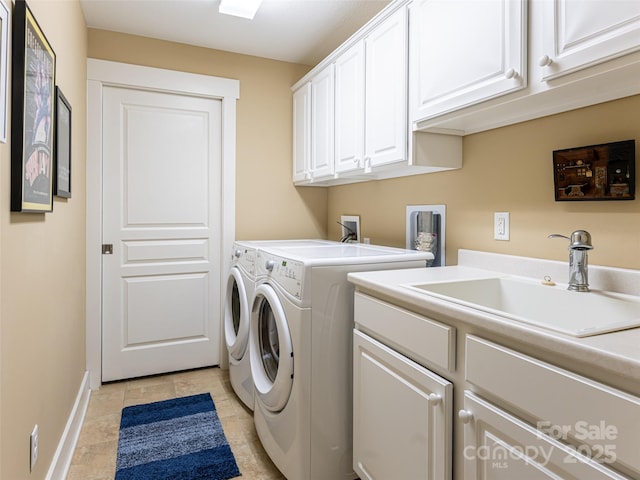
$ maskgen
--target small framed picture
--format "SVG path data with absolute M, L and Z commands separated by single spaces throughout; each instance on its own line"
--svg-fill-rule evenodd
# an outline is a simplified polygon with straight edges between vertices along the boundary
M 8 90 L 8 67 L 9 45 L 9 32 L 10 28 L 9 13 L 4 1 L 0 0 L 0 142 L 6 143 L 7 139 L 7 128 L 8 104 L 7 100 Z
M 16 0 L 13 14 L 14 18 L 12 37 L 13 60 L 12 65 L 12 117 L 11 140 L 11 212 L 50 212 L 53 208 L 53 153 L 54 95 L 56 56 L 44 33 L 24 0 Z
M 580 147 L 553 151 L 553 158 L 555 201 L 629 200 L 633 200 L 635 196 L 635 139 L 617 142 Z
M 54 190 L 56 196 L 67 198 L 71 198 L 71 117 L 72 111 L 71 106 L 59 87 L 56 87 L 55 120 L 55 130 L 54 155 L 55 163 Z

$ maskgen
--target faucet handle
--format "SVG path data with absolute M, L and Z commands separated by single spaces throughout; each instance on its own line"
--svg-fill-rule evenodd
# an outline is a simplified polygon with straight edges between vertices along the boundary
M 563 238 L 568 240 L 572 240 L 569 237 L 561 234 L 552 234 L 548 235 L 548 238 Z

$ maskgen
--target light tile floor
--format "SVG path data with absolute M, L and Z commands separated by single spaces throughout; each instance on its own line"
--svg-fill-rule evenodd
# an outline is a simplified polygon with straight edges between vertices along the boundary
M 66 480 L 113 480 L 115 475 L 116 457 L 121 411 L 123 407 L 202 393 L 210 392 L 213 399 L 226 436 L 234 455 L 242 476 L 237 478 L 247 480 L 285 480 L 266 454 L 261 445 L 254 427 L 252 413 L 238 400 L 229 382 L 228 371 L 218 368 L 203 369 L 106 384 L 92 394 L 85 420 Z

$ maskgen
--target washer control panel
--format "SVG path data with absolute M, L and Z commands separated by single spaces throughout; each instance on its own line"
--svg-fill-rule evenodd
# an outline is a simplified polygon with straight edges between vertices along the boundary
M 253 249 L 241 248 L 234 249 L 232 261 L 234 261 L 244 269 L 248 273 L 253 276 L 256 274 L 256 250 Z
M 298 299 L 302 299 L 302 291 L 304 280 L 304 266 L 301 262 L 258 251 L 257 260 L 257 275 L 266 275 L 273 279 L 276 283 L 288 293 Z

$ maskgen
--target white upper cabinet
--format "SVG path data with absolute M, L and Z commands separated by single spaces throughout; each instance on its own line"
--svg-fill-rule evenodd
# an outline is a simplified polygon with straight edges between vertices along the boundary
M 334 172 L 334 74 L 334 65 L 330 64 L 311 79 L 311 155 L 310 172 L 312 179 L 320 179 L 333 176 Z
M 407 42 L 407 10 L 401 7 L 369 34 L 365 39 L 366 64 L 365 85 L 365 109 L 366 113 L 365 130 L 366 147 L 365 156 L 365 171 L 384 165 L 407 161 Z
M 364 113 L 365 109 L 364 98 L 365 86 L 364 43 L 359 41 L 335 60 L 335 169 L 336 173 L 343 173 L 356 171 L 364 169 Z
M 527 62 L 527 0 L 415 0 L 410 6 L 410 87 L 411 119 L 416 121 L 433 117 L 525 88 L 527 82 L 526 66 Z
M 548 80 L 598 64 L 632 52 L 640 50 L 640 1 L 636 0 L 552 0 L 541 3 L 543 19 L 543 29 L 542 36 L 543 52 L 536 60 L 542 69 L 542 78 Z
M 307 82 L 300 88 L 293 93 L 293 182 L 303 182 L 310 179 L 311 132 L 311 83 Z
M 464 0 L 414 0 L 410 8 L 410 116 L 416 131 L 466 135 L 609 101 L 640 93 L 640 0 Z M 522 69 L 517 68 L 514 57 L 521 50 Z M 451 5 L 459 5 L 459 9 L 448 11 Z M 520 38 L 522 47 L 517 46 Z

